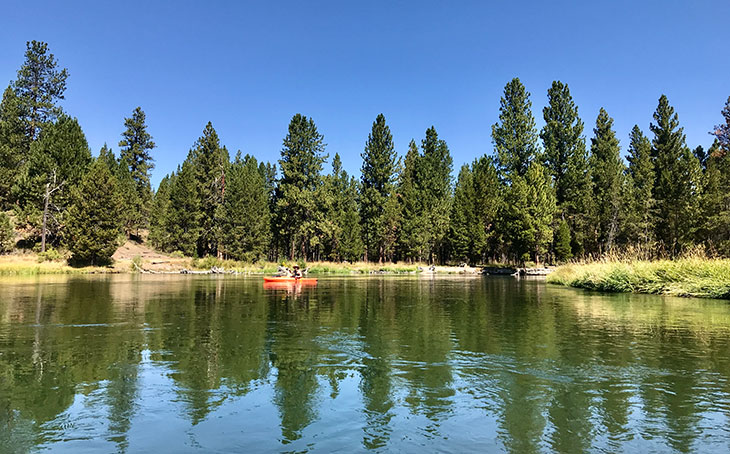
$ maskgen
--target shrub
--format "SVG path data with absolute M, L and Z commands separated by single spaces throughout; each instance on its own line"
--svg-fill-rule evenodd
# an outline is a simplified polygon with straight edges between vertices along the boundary
M 15 245 L 15 232 L 14 227 L 12 221 L 8 215 L 4 212 L 0 212 L 0 253 L 6 253 L 12 251 Z

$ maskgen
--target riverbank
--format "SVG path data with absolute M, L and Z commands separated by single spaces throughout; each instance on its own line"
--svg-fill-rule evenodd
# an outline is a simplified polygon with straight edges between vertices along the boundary
M 624 292 L 707 298 L 730 299 L 730 259 L 721 259 L 688 258 L 675 260 L 612 262 L 597 262 L 581 264 L 571 264 L 560 266 L 546 278 L 548 283 L 606 292 Z

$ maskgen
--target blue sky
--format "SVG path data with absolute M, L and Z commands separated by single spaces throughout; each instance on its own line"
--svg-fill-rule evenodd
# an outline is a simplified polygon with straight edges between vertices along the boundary
M 5 2 L 0 25 L 0 84 L 14 79 L 28 40 L 44 40 L 70 75 L 63 109 L 79 119 L 95 155 L 105 141 L 117 151 L 124 120 L 138 104 L 147 114 L 149 130 L 158 146 L 153 152 L 157 165 L 152 178 L 154 185 L 181 162 L 207 122 L 211 120 L 226 147 L 270 161 L 277 160 L 288 122 L 295 112 L 313 117 L 328 146 L 330 157 L 339 151 L 346 170 L 358 174 L 364 144 L 377 113 L 384 113 L 393 133 L 398 154 L 404 154 L 411 137 L 419 141 L 432 124 L 449 146 L 457 166 L 491 151 L 491 125 L 497 121 L 499 101 L 505 83 L 518 76 L 532 94 L 533 112 L 540 127 L 547 89 L 555 79 L 568 83 L 590 138 L 599 107 L 604 106 L 612 117 L 624 152 L 630 128 L 637 123 L 646 133 L 659 97 L 664 92 L 677 111 L 690 146 L 708 146 L 713 139 L 706 133 L 721 120 L 720 112 L 730 93 L 727 23 L 730 7 L 729 1 L 616 1 L 612 2 L 522 1 L 439 2 L 371 1 L 314 1 L 306 2 L 42 2 Z

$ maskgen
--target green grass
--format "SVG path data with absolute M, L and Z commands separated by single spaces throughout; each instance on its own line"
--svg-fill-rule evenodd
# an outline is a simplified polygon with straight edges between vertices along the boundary
M 393 274 L 397 274 L 417 272 L 418 264 L 409 265 L 407 264 L 385 264 L 381 265 L 370 263 L 361 262 L 349 263 L 327 262 L 310 262 L 308 263 L 300 263 L 301 268 L 308 268 L 308 273 L 314 275 L 321 275 L 325 274 L 336 275 L 366 274 L 383 272 Z M 259 262 L 254 264 L 230 260 L 219 260 L 213 257 L 208 257 L 203 259 L 193 259 L 191 263 L 194 269 L 203 270 L 207 270 L 214 266 L 244 274 L 275 274 L 278 270 L 278 264 L 271 262 Z M 293 263 L 286 265 L 291 267 Z
M 730 259 L 685 258 L 674 260 L 642 261 L 612 261 L 562 265 L 547 277 L 547 282 L 557 284 L 605 292 L 626 292 L 711 298 L 730 298 Z

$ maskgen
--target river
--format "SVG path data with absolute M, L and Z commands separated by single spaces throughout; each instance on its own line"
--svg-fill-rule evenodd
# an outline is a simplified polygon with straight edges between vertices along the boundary
M 0 278 L 0 452 L 281 452 L 728 452 L 730 448 L 730 306 L 728 302 L 638 295 L 605 295 L 549 285 L 538 279 L 398 276 L 321 278 L 316 287 L 264 287 L 260 277 L 114 275 Z

